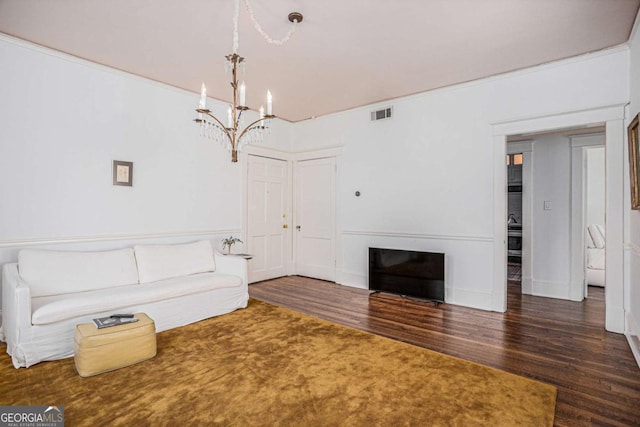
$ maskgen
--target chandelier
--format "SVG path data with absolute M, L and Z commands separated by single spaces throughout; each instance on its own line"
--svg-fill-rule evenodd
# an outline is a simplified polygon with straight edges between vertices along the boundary
M 238 65 L 244 66 L 244 58 L 238 54 L 238 23 L 240 0 L 235 0 L 233 22 L 234 26 L 233 43 L 233 53 L 225 56 L 226 61 L 225 68 L 232 71 L 231 85 L 233 89 L 233 103 L 228 106 L 226 122 L 221 121 L 206 107 L 206 88 L 203 81 L 201 88 L 201 95 L 199 105 L 196 111 L 199 115 L 194 121 L 200 125 L 200 132 L 201 136 L 214 140 L 222 144 L 231 154 L 232 163 L 238 161 L 238 151 L 248 144 L 262 141 L 266 132 L 268 132 L 270 120 L 276 117 L 273 113 L 273 101 L 271 92 L 267 91 L 266 102 L 267 106 L 266 111 L 262 105 L 259 110 L 259 118 L 245 126 L 243 115 L 249 108 L 246 104 L 246 87 L 244 81 L 238 85 Z M 295 11 L 288 15 L 288 19 L 293 25 L 283 39 L 273 40 L 262 29 L 255 18 L 249 0 L 242 0 L 256 29 L 269 43 L 279 45 L 286 43 L 295 31 L 296 24 L 303 21 L 303 15 Z

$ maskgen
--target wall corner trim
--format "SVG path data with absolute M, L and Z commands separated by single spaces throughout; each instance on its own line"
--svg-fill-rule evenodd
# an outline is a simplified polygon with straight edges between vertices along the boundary
M 640 369 L 640 327 L 638 323 L 632 314 L 628 312 L 627 317 L 627 330 L 625 334 L 635 359 Z

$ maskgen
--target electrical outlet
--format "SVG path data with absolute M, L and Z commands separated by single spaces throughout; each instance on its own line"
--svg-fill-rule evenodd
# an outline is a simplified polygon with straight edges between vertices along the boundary
M 552 210 L 552 202 L 550 201 L 546 201 L 545 199 L 544 204 L 544 210 Z

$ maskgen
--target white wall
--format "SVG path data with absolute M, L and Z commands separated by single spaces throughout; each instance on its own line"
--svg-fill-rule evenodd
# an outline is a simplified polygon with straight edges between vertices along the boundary
M 146 239 L 193 240 L 201 237 L 214 239 L 221 233 L 241 233 L 243 176 L 241 163 L 232 164 L 228 153 L 215 143 L 199 136 L 199 128 L 193 121 L 199 95 L 191 93 L 81 60 L 5 36 L 0 37 L 0 264 L 14 260 L 19 248 L 50 243 L 57 247 L 66 242 L 84 249 L 118 246 L 117 241 L 128 244 Z M 133 161 L 133 187 L 112 186 L 112 160 Z M 290 148 L 292 126 L 288 123 L 277 120 L 266 144 L 276 148 Z M 224 112 L 224 104 L 209 100 L 216 110 Z
M 587 163 L 586 168 L 586 187 L 585 191 L 586 201 L 586 221 L 587 225 L 592 224 L 600 224 L 604 226 L 605 222 L 605 147 L 591 148 L 586 150 Z
M 496 197 L 505 197 L 503 192 L 494 195 L 494 149 L 491 136 L 491 124 L 524 118 L 536 117 L 626 103 L 628 98 L 628 51 L 622 48 L 557 63 L 357 109 L 295 124 L 294 147 L 298 151 L 344 145 L 342 162 L 338 178 L 338 222 L 341 253 L 338 258 L 339 282 L 366 288 L 366 253 L 369 245 L 447 252 L 447 302 L 498 310 L 490 298 L 496 273 L 493 268 L 494 212 Z M 393 104 L 394 119 L 370 123 L 368 114 L 372 109 Z M 362 197 L 353 197 L 354 190 L 361 191 Z
M 151 236 L 187 236 L 240 230 L 241 224 L 241 175 L 239 166 L 230 164 L 228 154 L 209 141 L 200 138 L 192 117 L 199 96 L 2 37 L 0 43 L 0 191 L 4 202 L 0 214 L 0 246 L 13 258 L 16 248 L 45 241 L 91 241 L 98 235 L 123 241 Z M 299 152 L 335 146 L 345 147 L 338 182 L 339 283 L 366 287 L 366 248 L 371 245 L 447 252 L 447 298 L 448 302 L 495 310 L 491 295 L 496 273 L 493 268 L 493 212 L 496 198 L 505 195 L 493 193 L 493 150 L 490 124 L 627 103 L 629 91 L 629 58 L 627 49 L 617 49 L 353 110 L 291 125 L 285 122 L 276 123 L 266 147 Z M 111 186 L 111 163 L 113 159 L 134 161 L 134 188 Z M 395 117 L 389 121 L 369 123 L 369 110 L 393 104 Z M 363 193 L 358 199 L 352 195 L 356 189 Z
M 604 226 L 605 222 L 605 139 L 604 134 L 596 134 L 573 136 L 566 131 L 537 136 L 533 141 L 532 160 L 532 220 L 530 225 L 532 230 L 531 285 L 525 287 L 523 281 L 523 292 L 539 296 L 578 300 L 583 299 L 584 264 L 582 260 L 584 256 L 584 228 L 581 224 L 597 223 Z M 580 277 L 572 277 L 572 252 L 579 247 L 578 264 L 582 266 L 575 274 Z M 580 179 L 574 182 L 572 175 L 572 167 L 576 167 L 580 174 Z M 579 155 L 572 159 L 574 144 L 577 148 Z M 583 210 L 577 206 L 584 206 L 584 212 L 573 212 L 573 208 Z M 575 230 L 572 221 L 577 221 L 578 232 L 574 234 Z M 581 203 L 572 206 L 576 195 Z M 582 171 L 585 166 L 585 180 L 582 182 Z M 545 209 L 545 202 L 550 202 L 550 209 Z M 582 198 L 584 184 L 586 204 Z M 603 145 L 601 147 L 591 148 L 595 144 Z
M 193 122 L 198 96 L 193 94 L 3 37 L 0 41 L 0 121 L 0 189 L 4 209 L 0 210 L 0 241 L 95 235 L 134 234 L 240 228 L 242 177 L 240 164 L 232 164 L 228 153 L 215 143 L 199 136 L 198 126 Z M 112 186 L 112 160 L 134 161 L 133 188 Z M 288 130 L 278 123 L 269 139 L 289 139 Z
M 0 103 L 0 116 L 4 122 L 0 129 L 0 141 L 2 145 L 0 191 L 8 209 L 0 210 L 0 235 L 3 240 L 167 231 L 202 230 L 213 226 L 211 219 L 221 201 L 232 207 L 216 217 L 216 227 L 237 227 L 239 196 L 240 170 L 227 162 L 212 145 L 198 138 L 197 126 L 192 122 L 194 97 L 173 89 L 4 41 L 0 43 L 0 89 L 6 102 Z M 112 186 L 112 160 L 134 161 L 133 188 Z M 224 177 L 228 184 L 215 188 L 211 183 Z
M 624 237 L 627 243 L 626 248 L 625 260 L 628 266 L 626 283 L 627 287 L 626 292 L 629 297 L 627 301 L 628 305 L 627 327 L 629 340 L 637 361 L 640 365 L 640 310 L 640 211 L 628 209 L 630 205 L 628 189 L 625 195 L 627 199 L 626 205 L 629 215 L 629 235 Z M 630 44 L 630 99 L 629 114 L 626 126 L 640 111 L 640 12 L 636 19 L 635 29 Z M 628 164 L 625 164 L 625 177 L 628 176 Z
M 571 151 L 569 138 L 560 134 L 536 138 L 533 143 L 533 168 L 532 233 L 532 241 L 533 245 L 532 262 L 533 294 L 537 295 L 568 298 L 570 282 L 571 214 Z M 545 210 L 544 205 L 545 201 L 551 203 L 551 209 Z

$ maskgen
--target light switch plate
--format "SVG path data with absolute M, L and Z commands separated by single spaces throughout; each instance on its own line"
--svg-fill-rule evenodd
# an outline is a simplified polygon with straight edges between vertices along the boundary
M 550 201 L 545 200 L 544 203 L 544 210 L 551 210 L 552 208 L 552 202 Z

